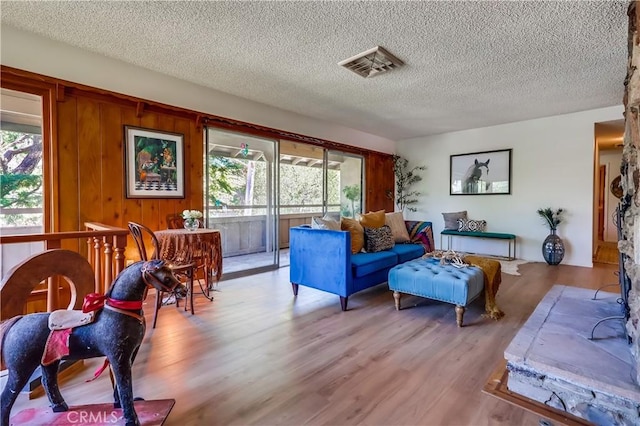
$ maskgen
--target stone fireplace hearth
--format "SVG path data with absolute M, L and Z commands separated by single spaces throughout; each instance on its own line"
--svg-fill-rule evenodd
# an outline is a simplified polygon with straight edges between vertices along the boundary
M 599 292 L 597 300 L 593 300 L 594 290 L 556 285 L 546 295 L 505 351 L 508 373 L 508 390 L 599 425 L 640 425 L 640 387 L 635 383 L 636 367 L 624 330 L 620 304 L 616 302 L 620 294 Z M 591 341 L 593 326 L 600 320 L 607 317 L 619 318 L 603 322 L 594 330 L 594 337 Z

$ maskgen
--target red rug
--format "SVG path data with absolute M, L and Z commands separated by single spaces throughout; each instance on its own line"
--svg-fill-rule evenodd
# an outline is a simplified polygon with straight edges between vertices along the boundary
M 26 409 L 11 417 L 10 425 L 26 425 L 30 426 L 43 425 L 63 426 L 73 425 L 94 426 L 117 425 L 125 425 L 122 409 L 115 409 L 111 403 L 94 404 L 75 406 L 70 407 L 69 411 L 55 414 L 50 407 Z M 148 426 L 159 426 L 163 424 L 175 403 L 175 399 L 165 399 L 163 400 L 135 401 L 134 405 L 141 425 Z

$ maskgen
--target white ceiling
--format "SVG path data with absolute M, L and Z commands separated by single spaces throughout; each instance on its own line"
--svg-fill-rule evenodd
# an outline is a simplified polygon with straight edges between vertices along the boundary
M 488 1 L 484 2 L 424 1 L 293 1 L 243 1 L 41 2 L 1 0 L 1 25 L 8 25 L 217 90 L 395 140 L 492 125 L 621 104 L 627 57 L 627 1 Z M 336 65 L 340 61 L 380 44 L 407 64 L 402 68 L 367 79 Z

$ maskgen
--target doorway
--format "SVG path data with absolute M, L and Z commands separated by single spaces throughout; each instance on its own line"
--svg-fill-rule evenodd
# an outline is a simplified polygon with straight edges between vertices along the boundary
M 620 166 L 622 159 L 622 154 L 624 130 L 624 120 L 614 120 L 595 124 L 595 146 L 594 208 L 593 257 L 593 261 L 599 263 L 618 264 L 619 253 L 617 248 L 618 234 L 615 214 L 621 192 L 618 186 L 620 179 Z

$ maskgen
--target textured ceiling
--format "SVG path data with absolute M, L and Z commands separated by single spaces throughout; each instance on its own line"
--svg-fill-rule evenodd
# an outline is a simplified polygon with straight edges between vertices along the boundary
M 9 25 L 94 52 L 238 96 L 396 140 L 610 106 L 621 105 L 627 58 L 627 1 L 488 2 L 380 1 L 338 2 L 213 1 L 201 2 L 172 1 L 150 2 L 39 2 L 2 0 L 0 11 L 2 25 Z M 365 79 L 337 65 L 340 61 L 380 44 L 407 64 L 389 73 Z

